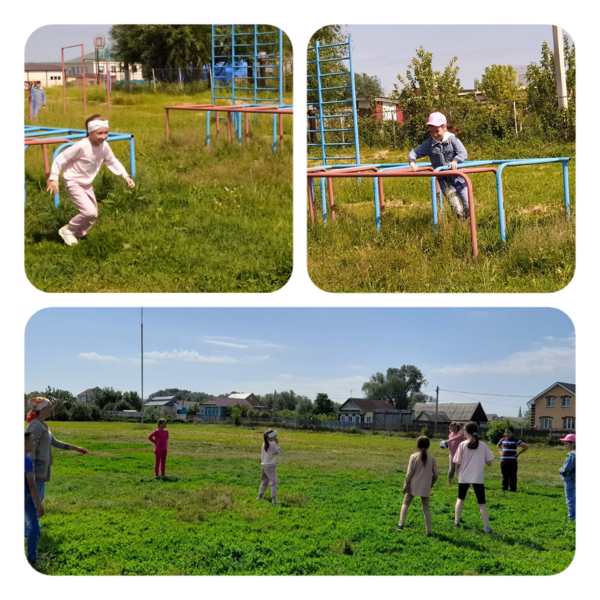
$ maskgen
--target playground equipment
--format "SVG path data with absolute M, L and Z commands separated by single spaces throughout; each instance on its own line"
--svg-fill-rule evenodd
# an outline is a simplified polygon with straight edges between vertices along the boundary
M 272 148 L 276 149 L 283 141 L 283 115 L 292 114 L 293 106 L 284 104 L 283 32 L 275 27 L 263 25 L 211 25 L 211 104 L 188 103 L 165 106 L 165 133 L 168 140 L 171 132 L 170 111 L 191 111 L 205 114 L 204 142 L 207 146 L 211 146 L 214 114 L 214 137 L 218 138 L 220 131 L 220 113 L 226 113 L 228 141 L 232 142 L 234 135 L 240 142 L 250 136 L 250 114 L 271 114 L 273 119 Z
M 44 169 L 46 180 L 50 172 L 50 165 L 48 147 L 57 145 L 53 153 L 52 160 L 54 160 L 62 151 L 88 135 L 85 130 L 78 129 L 62 128 L 29 125 L 25 124 L 25 136 L 24 143 L 26 152 L 30 146 L 41 146 L 44 163 Z M 130 172 L 132 178 L 135 178 L 136 172 L 135 139 L 133 133 L 117 132 L 111 131 L 108 136 L 107 141 L 111 143 L 119 141 L 127 141 L 129 145 L 129 150 Z M 56 208 L 60 205 L 60 197 L 58 193 L 54 195 L 54 204 Z
M 83 102 L 83 110 L 85 114 L 87 111 L 87 75 L 84 56 L 85 54 L 84 44 L 80 43 L 61 47 L 61 72 L 63 95 L 63 112 L 66 113 L 67 109 L 67 96 L 66 92 L 67 84 L 67 79 L 65 65 L 65 50 L 73 48 L 80 48 L 80 61 L 78 69 L 81 81 Z
M 369 177 L 373 179 L 373 196 L 376 230 L 380 231 L 384 209 L 383 184 L 379 177 L 431 177 L 432 222 L 435 227 L 439 222 L 438 214 L 443 208 L 443 195 L 437 184 L 438 173 L 461 175 L 470 187 L 472 183 L 465 174 L 491 172 L 495 173 L 499 236 L 504 243 L 507 239 L 503 179 L 504 171 L 509 167 L 560 163 L 562 168 L 563 202 L 566 216 L 570 217 L 569 166 L 570 157 L 558 157 L 464 161 L 455 172 L 444 166 L 434 170 L 429 163 L 418 163 L 424 167 L 415 172 L 410 169 L 407 162 L 397 163 L 361 164 L 355 89 L 352 62 L 351 40 L 349 36 L 345 42 L 333 44 L 322 44 L 318 41 L 309 48 L 308 59 L 309 71 L 307 85 L 308 138 L 307 143 L 309 161 L 319 162 L 321 166 L 309 167 L 307 172 L 308 184 L 308 209 L 311 222 L 315 223 L 315 179 L 320 181 L 322 222 L 327 223 L 329 210 L 335 220 L 332 179 L 336 177 L 357 178 Z

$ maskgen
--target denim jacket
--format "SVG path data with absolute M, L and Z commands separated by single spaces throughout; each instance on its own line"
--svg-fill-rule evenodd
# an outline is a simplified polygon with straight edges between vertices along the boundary
M 564 480 L 575 481 L 575 467 L 576 463 L 575 454 L 575 450 L 568 453 L 564 463 L 560 470 L 560 474 Z
M 425 156 L 429 156 L 432 166 L 435 168 L 448 165 L 451 161 L 464 162 L 468 157 L 467 151 L 461 141 L 453 134 L 446 132 L 442 141 L 436 141 L 430 136 L 418 146 L 410 151 L 409 156 L 409 161 L 414 161 L 418 158 Z

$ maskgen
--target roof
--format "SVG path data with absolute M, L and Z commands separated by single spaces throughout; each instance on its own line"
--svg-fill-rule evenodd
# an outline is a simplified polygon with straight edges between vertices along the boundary
M 344 409 L 349 403 L 355 404 L 357 408 L 363 412 L 369 411 L 382 412 L 393 412 L 400 413 L 402 411 L 394 407 L 386 401 L 361 398 L 350 398 L 345 401 L 340 408 L 340 411 Z
M 435 417 L 435 411 L 421 411 L 416 415 L 415 420 L 420 421 L 428 421 L 435 422 L 436 418 Z M 437 422 L 450 422 L 450 420 L 446 413 L 438 411 Z
M 550 390 L 557 386 L 561 387 L 572 394 L 576 394 L 576 384 L 564 382 L 559 382 L 555 382 L 533 398 L 527 402 L 528 406 L 531 406 L 535 401 L 541 397 L 546 395 Z
M 176 400 L 175 399 L 169 400 L 162 400 L 155 399 L 151 400 L 144 403 L 144 407 L 149 407 L 170 406 L 176 404 Z
M 168 396 L 154 396 L 151 401 L 167 401 L 176 400 L 176 396 L 174 395 L 170 395 Z
M 251 393 L 237 392 L 233 392 L 228 395 L 229 398 L 239 400 L 247 400 L 255 394 Z
M 201 403 L 202 407 L 203 406 L 211 405 L 221 407 L 244 406 L 247 407 L 252 408 L 252 406 L 247 400 L 243 399 L 232 398 L 227 396 L 219 396 Z
M 481 407 L 481 410 L 485 413 L 479 402 L 473 403 L 442 403 L 438 404 L 438 413 L 444 411 L 451 421 L 470 421 L 478 408 Z M 435 403 L 415 403 L 413 409 L 416 414 L 422 411 L 435 412 Z
M 42 71 L 56 71 L 61 72 L 62 68 L 60 63 L 48 62 L 25 62 L 25 72 Z

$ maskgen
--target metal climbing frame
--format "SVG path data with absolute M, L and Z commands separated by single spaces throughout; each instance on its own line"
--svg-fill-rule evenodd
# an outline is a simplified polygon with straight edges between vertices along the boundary
M 358 127 L 358 119 L 354 73 L 352 62 L 351 37 L 344 42 L 332 44 L 323 44 L 317 40 L 314 45 L 309 47 L 308 52 L 307 108 L 308 116 L 308 160 L 319 163 L 323 166 L 333 166 L 341 164 L 361 165 Z
M 266 25 L 211 25 L 211 104 L 184 104 L 165 106 L 165 123 L 167 140 L 170 135 L 169 111 L 178 110 L 206 113 L 204 140 L 206 145 L 211 145 L 213 135 L 218 138 L 220 130 L 220 114 L 224 112 L 227 120 L 226 126 L 229 142 L 235 136 L 239 142 L 250 136 L 250 114 L 272 114 L 272 149 L 276 150 L 283 142 L 283 115 L 291 115 L 294 107 L 284 102 L 283 33 L 280 29 Z
M 50 172 L 50 164 L 48 152 L 49 145 L 58 145 L 53 154 L 52 159 L 54 160 L 63 150 L 72 145 L 81 139 L 87 136 L 86 130 L 29 125 L 25 124 L 24 137 L 25 152 L 31 146 L 41 146 L 43 155 L 45 176 L 47 178 Z M 130 176 L 135 179 L 136 173 L 135 139 L 133 133 L 118 132 L 110 131 L 106 142 L 127 141 L 129 146 Z M 60 204 L 60 197 L 58 193 L 54 195 L 54 204 L 57 208 Z

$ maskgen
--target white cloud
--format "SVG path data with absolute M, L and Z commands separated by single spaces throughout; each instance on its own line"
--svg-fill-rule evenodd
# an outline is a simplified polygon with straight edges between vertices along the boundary
M 492 361 L 486 361 L 446 366 L 432 369 L 432 373 L 437 375 L 456 376 L 489 374 L 498 375 L 516 375 L 549 373 L 562 370 L 574 364 L 575 357 L 574 338 L 558 340 L 546 338 L 544 343 L 533 349 L 515 352 L 503 358 Z
M 94 352 L 82 352 L 78 354 L 78 357 L 85 360 L 101 362 L 119 362 L 120 360 L 118 357 L 110 355 L 102 355 L 98 353 Z
M 203 355 L 194 350 L 174 350 L 170 351 L 152 351 L 144 353 L 144 359 L 148 358 L 152 360 L 160 361 L 169 360 L 205 364 L 231 364 L 239 362 L 238 360 L 230 356 L 216 355 Z
M 246 339 L 227 336 L 204 336 L 201 340 L 205 343 L 230 348 L 243 350 L 248 349 L 285 349 L 286 346 L 272 342 L 254 339 Z

